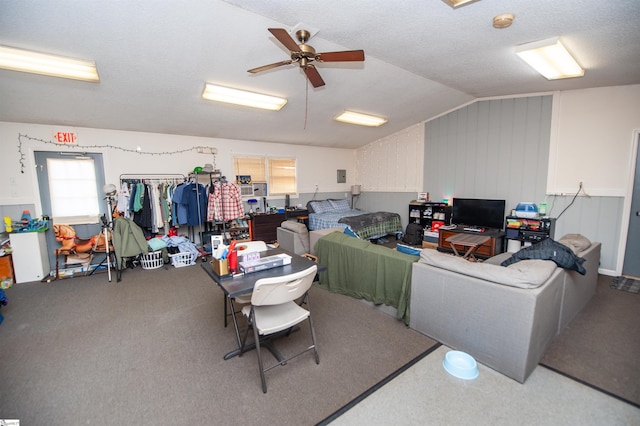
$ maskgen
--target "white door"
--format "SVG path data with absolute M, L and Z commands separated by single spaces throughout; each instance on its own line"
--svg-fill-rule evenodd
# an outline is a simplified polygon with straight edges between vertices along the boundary
M 636 159 L 635 174 L 633 188 L 631 207 L 626 245 L 624 262 L 622 271 L 624 275 L 640 277 L 640 147 L 639 145 Z M 640 133 L 636 142 L 640 145 Z

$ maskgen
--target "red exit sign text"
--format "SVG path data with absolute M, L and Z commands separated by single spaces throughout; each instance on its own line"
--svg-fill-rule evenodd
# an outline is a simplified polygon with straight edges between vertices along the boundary
M 66 144 L 76 144 L 78 139 L 76 134 L 74 133 L 76 132 L 58 132 L 54 133 L 54 139 L 57 143 Z

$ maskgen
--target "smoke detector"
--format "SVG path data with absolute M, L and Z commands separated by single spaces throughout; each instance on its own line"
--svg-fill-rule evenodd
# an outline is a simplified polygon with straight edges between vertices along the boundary
M 512 25 L 514 19 L 514 15 L 513 14 L 505 13 L 506 14 L 501 14 L 494 17 L 493 20 L 493 27 L 499 29 L 507 28 L 508 27 Z

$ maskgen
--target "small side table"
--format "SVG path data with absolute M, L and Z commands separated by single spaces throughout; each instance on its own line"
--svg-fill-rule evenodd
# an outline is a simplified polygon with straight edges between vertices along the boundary
M 463 233 L 458 233 L 447 238 L 446 240 L 450 245 L 456 255 L 466 259 L 470 258 L 477 261 L 474 254 L 478 247 L 490 240 L 490 237 L 482 235 L 469 234 Z M 462 254 L 457 250 L 456 245 L 461 246 L 466 248 L 466 251 Z

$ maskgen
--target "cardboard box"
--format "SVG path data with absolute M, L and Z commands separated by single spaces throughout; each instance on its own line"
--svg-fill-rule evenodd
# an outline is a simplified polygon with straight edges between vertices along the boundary
M 211 262 L 213 271 L 218 275 L 221 276 L 228 275 L 229 273 L 228 263 L 228 259 L 220 260 L 213 258 L 212 258 Z
M 279 254 L 277 255 L 269 256 L 254 260 L 240 262 L 239 266 L 241 272 L 246 273 L 250 273 L 273 268 L 286 265 L 291 263 L 291 256 L 284 254 Z

